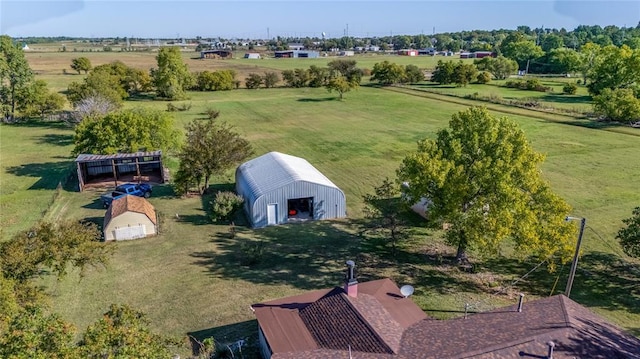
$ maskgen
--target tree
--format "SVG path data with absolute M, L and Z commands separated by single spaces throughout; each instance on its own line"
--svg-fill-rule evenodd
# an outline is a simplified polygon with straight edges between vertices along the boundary
M 386 60 L 382 62 L 374 64 L 372 71 L 371 81 L 377 81 L 381 84 L 385 85 L 389 85 L 399 83 L 404 79 L 405 75 L 405 68 L 395 63 L 391 63 Z
M 640 50 L 632 50 L 625 45 L 619 48 L 613 45 L 602 47 L 598 53 L 596 60 L 590 72 L 591 83 L 588 86 L 589 92 L 593 95 L 597 95 L 607 88 L 612 90 L 620 88 L 628 88 L 637 84 L 640 80 Z
M 20 112 L 27 116 L 39 116 L 43 118 L 48 114 L 50 114 L 60 110 L 64 107 L 65 102 L 65 98 L 61 95 L 55 92 L 50 92 L 47 88 L 47 83 L 42 80 L 36 80 L 29 87 L 24 90 L 22 97 L 24 100 L 19 107 Z
M 321 87 L 326 85 L 330 77 L 330 70 L 327 68 L 319 67 L 315 65 L 311 65 L 308 71 L 310 80 L 309 81 L 309 86 L 314 88 Z
M 258 89 L 264 80 L 260 74 L 253 73 L 250 73 L 245 81 L 245 85 L 247 89 Z
M 407 207 L 400 196 L 400 191 L 395 183 L 391 182 L 388 178 L 383 181 L 381 185 L 375 188 L 373 194 L 366 194 L 363 198 L 365 206 L 365 215 L 370 221 L 371 226 L 374 230 L 382 232 L 391 245 L 392 251 L 392 255 L 395 256 L 397 247 L 400 242 L 408 237 L 408 227 L 405 218 L 407 214 Z
M 552 66 L 551 72 L 556 73 L 565 74 L 569 74 L 580 70 L 580 64 L 581 62 L 579 53 L 572 49 L 564 48 L 558 48 L 552 50 L 548 53 L 548 57 L 549 61 Z
M 263 77 L 263 81 L 265 88 L 271 88 L 275 87 L 280 80 L 279 75 L 275 72 L 265 72 L 264 76 Z
M 633 90 L 629 89 L 618 89 L 612 90 L 606 87 L 600 94 L 593 97 L 593 103 L 594 113 L 610 121 L 634 123 L 640 120 L 640 99 L 635 97 Z
M 582 46 L 579 53 L 580 57 L 580 63 L 579 67 L 583 77 L 583 84 L 587 86 L 587 80 L 590 76 L 593 68 L 595 65 L 598 58 L 598 54 L 600 51 L 600 46 L 596 44 L 589 42 Z
M 470 63 L 464 63 L 461 61 L 454 67 L 453 77 L 453 81 L 459 86 L 465 86 L 469 83 L 476 79 L 478 71 L 475 65 Z
M 546 53 L 547 53 L 555 49 L 563 48 L 564 46 L 564 41 L 562 37 L 556 34 L 547 34 L 542 38 L 541 45 L 542 50 Z
M 70 264 L 82 271 L 89 265 L 94 266 L 106 264 L 112 249 L 99 241 L 102 235 L 95 224 L 81 222 L 67 221 L 56 224 L 43 221 L 29 230 L 17 234 L 9 241 L 0 243 L 0 268 L 4 277 L 15 280 L 20 284 L 40 274 L 45 267 L 60 277 L 64 276 Z
M 408 83 L 417 83 L 423 81 L 424 81 L 425 77 L 423 71 L 418 68 L 417 66 L 413 65 L 406 65 L 405 68 L 405 76 L 403 80 L 403 82 Z
M 74 327 L 65 322 L 55 314 L 46 314 L 41 306 L 29 306 L 20 310 L 9 320 L 6 331 L 0 331 L 0 357 L 15 359 L 73 359 L 80 358 L 77 354 L 73 339 L 75 332 Z
M 336 72 L 343 76 L 350 82 L 354 82 L 359 85 L 361 81 L 362 73 L 360 69 L 356 67 L 357 63 L 355 60 L 348 60 L 342 59 L 340 60 L 335 60 L 331 61 L 327 64 L 330 72 L 334 73 L 332 76 L 335 76 L 335 71 Z
M 94 154 L 113 154 L 121 152 L 135 152 L 141 150 L 149 151 L 158 149 L 168 152 L 178 148 L 180 132 L 174 128 L 172 116 L 162 111 L 139 108 L 109 113 L 101 117 L 93 117 L 85 118 L 75 129 L 74 141 L 75 145 L 73 152 L 75 154 L 85 153 Z
M 527 61 L 536 59 L 544 55 L 544 51 L 532 41 L 528 40 L 520 40 L 522 41 L 510 42 L 503 46 L 501 46 L 502 54 L 505 57 L 516 61 L 521 69 L 526 67 Z
M 78 72 L 79 75 L 82 71 L 84 71 L 86 75 L 90 69 L 91 71 L 92 65 L 90 61 L 87 57 L 78 57 L 80 58 L 76 58 L 72 59 L 71 68 L 72 69 Z
M 480 84 L 485 84 L 490 82 L 491 80 L 491 76 L 488 72 L 484 71 L 483 71 L 479 73 L 478 74 L 476 78 L 476 82 Z
M 0 35 L 0 103 L 2 110 L 2 117 L 14 120 L 17 106 L 24 100 L 20 95 L 25 93 L 25 90 L 30 86 L 34 79 L 34 75 L 24 55 L 24 53 L 18 46 L 14 44 L 12 38 L 6 35 Z
M 95 67 L 81 83 L 73 82 L 68 86 L 67 93 L 67 98 L 71 104 L 75 106 L 84 99 L 90 97 L 99 97 L 107 99 L 110 102 L 121 107 L 123 100 L 127 98 L 129 94 L 125 88 L 126 66 L 121 63 L 116 62 L 114 63 L 102 65 Z
M 156 90 L 159 97 L 174 100 L 184 99 L 185 95 L 185 90 L 191 86 L 192 81 L 192 77 L 188 69 L 181 56 L 180 51 L 177 47 L 165 47 L 161 48 L 156 57 L 158 68 L 151 70 L 151 76 L 153 79 Z
M 620 242 L 623 249 L 626 254 L 633 257 L 640 257 L 640 207 L 636 207 L 632 212 L 632 217 L 625 219 L 622 222 L 627 226 L 619 230 L 616 237 Z
M 546 260 L 555 255 L 566 261 L 571 257 L 575 231 L 565 220 L 570 208 L 563 200 L 552 192 L 548 184 L 541 178 L 539 167 L 544 157 L 533 150 L 524 135 L 514 122 L 506 118 L 496 118 L 489 114 L 486 108 L 474 107 L 453 115 L 448 128 L 439 131 L 435 140 L 426 139 L 419 142 L 417 151 L 404 159 L 398 172 L 399 180 L 411 184 L 405 190 L 406 198 L 428 198 L 432 203 L 429 210 L 430 224 L 449 223 L 451 228 L 445 233 L 447 242 L 457 247 L 457 260 L 465 260 L 469 249 L 478 249 L 481 253 L 496 254 L 504 240 L 510 239 L 514 241 L 517 253 L 523 257 L 530 256 Z
M 325 86 L 328 92 L 336 91 L 339 95 L 340 100 L 344 99 L 343 98 L 343 94 L 352 90 L 358 87 L 358 83 L 354 81 L 350 81 L 345 77 L 341 75 L 337 75 L 339 76 L 332 77 Z
M 101 117 L 118 109 L 118 104 L 112 102 L 98 95 L 83 98 L 77 103 L 75 105 L 73 113 L 70 120 L 75 123 L 80 123 L 84 119 L 88 117 Z
M 125 358 L 138 358 L 142 359 L 169 358 L 172 354 L 170 348 L 177 343 L 152 332 L 149 326 L 149 322 L 143 313 L 125 305 L 112 305 L 102 318 L 87 328 L 79 344 L 79 348 L 82 358 L 95 359 L 112 358 L 116 359 Z
M 492 74 L 494 78 L 498 80 L 502 80 L 507 78 L 518 70 L 518 64 L 514 60 L 508 59 L 503 56 L 499 56 L 495 58 L 489 57 L 485 57 L 481 59 L 475 60 L 474 63 L 479 71 L 487 71 Z
M 432 74 L 431 81 L 436 82 L 440 84 L 450 84 L 454 82 L 454 78 L 455 66 L 453 62 L 449 61 L 445 62 L 441 60 L 438 60 L 437 66 Z
M 230 125 L 212 120 L 194 120 L 186 126 L 186 140 L 178 156 L 180 163 L 175 182 L 178 193 L 185 194 L 192 185 L 197 186 L 199 193 L 203 194 L 208 189 L 211 176 L 220 174 L 243 161 L 253 153 L 252 147 L 248 141 L 240 136 Z
M 294 70 L 283 70 L 282 75 L 283 79 L 288 86 L 297 88 L 306 87 L 310 79 L 309 71 L 305 69 L 297 68 Z

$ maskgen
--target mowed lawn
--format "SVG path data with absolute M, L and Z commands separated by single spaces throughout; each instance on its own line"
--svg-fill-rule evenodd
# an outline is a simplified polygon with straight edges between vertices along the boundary
M 537 271 L 513 287 L 507 285 L 538 264 L 501 258 L 479 262 L 475 274 L 462 273 L 445 263 L 452 250 L 442 244 L 439 232 L 430 232 L 419 226 L 394 260 L 377 240 L 360 236 L 358 223 L 362 216 L 362 197 L 385 177 L 393 178 L 402 158 L 416 147 L 416 140 L 436 135 L 437 130 L 446 126 L 451 114 L 468 106 L 367 87 L 363 87 L 339 101 L 323 89 L 242 90 L 214 93 L 190 93 L 191 110 L 174 114 L 179 128 L 209 108 L 221 109 L 221 120 L 230 122 L 255 145 L 256 156 L 274 150 L 306 158 L 347 193 L 349 220 L 251 231 L 238 222 L 238 237 L 230 239 L 227 226 L 210 224 L 206 211 L 210 198 L 176 199 L 168 186 L 157 187 L 151 200 L 161 215 L 161 236 L 119 244 L 109 268 L 90 270 L 81 281 L 76 272 L 60 282 L 48 277 L 44 282 L 53 296 L 53 308 L 82 329 L 101 316 L 110 303 L 127 303 L 148 313 L 155 330 L 178 336 L 213 328 L 218 341 L 232 341 L 255 334 L 256 325 L 248 305 L 307 290 L 341 284 L 344 260 L 356 258 L 363 280 L 389 276 L 400 284 L 409 283 L 416 286 L 415 302 L 436 318 L 453 316 L 469 302 L 474 310 L 485 310 L 514 301 L 510 294 L 520 291 L 542 296 L 563 291 L 569 267 L 561 265 L 555 274 Z M 508 115 L 521 125 L 535 149 L 548 155 L 542 171 L 555 190 L 574 207 L 573 215 L 587 217 L 584 252 L 571 296 L 640 336 L 640 299 L 634 288 L 640 287 L 637 263 L 623 258 L 614 237 L 622 222 L 640 202 L 636 181 L 640 173 L 637 158 L 640 142 L 637 132 L 618 133 L 585 127 L 578 121 L 548 122 L 525 110 L 491 106 L 524 115 Z M 81 218 L 100 223 L 104 212 L 97 200 L 100 192 L 77 193 L 69 183 L 47 212 L 60 177 L 69 172 L 72 130 L 55 126 L 1 126 L 2 156 L 0 179 L 3 238 L 43 217 L 55 221 L 67 218 Z M 94 66 L 119 60 L 132 67 L 148 69 L 156 66 L 154 52 L 71 52 L 72 46 L 67 45 L 68 52 L 26 53 L 32 68 L 58 92 L 85 75 L 72 75 L 69 66 L 73 57 L 88 56 Z M 325 65 L 336 58 L 305 59 L 221 60 L 199 60 L 196 51 L 182 54 L 191 71 L 234 69 L 241 80 L 248 74 Z M 458 61 L 447 57 L 356 56 L 358 67 L 371 69 L 376 62 L 387 61 L 433 69 L 438 59 Z M 264 258 L 254 267 L 245 266 L 247 244 L 263 242 Z M 491 86 L 454 89 L 451 91 L 494 91 L 503 98 L 529 96 L 524 92 Z M 166 109 L 167 102 L 133 101 L 125 105 Z M 582 92 L 574 98 L 566 97 L 566 106 L 583 106 Z M 233 170 L 212 182 L 216 184 L 233 182 Z M 176 161 L 168 161 L 174 170 Z
M 560 266 L 555 274 L 539 270 L 513 287 L 508 285 L 538 264 L 503 258 L 478 261 L 476 274 L 463 273 L 445 263 L 454 250 L 442 244 L 441 233 L 414 227 L 412 238 L 401 247 L 397 258 L 392 258 L 377 239 L 361 235 L 358 223 L 362 217 L 362 195 L 369 192 L 386 177 L 393 178 L 402 158 L 416 147 L 416 140 L 435 137 L 437 130 L 446 127 L 451 114 L 467 106 L 366 87 L 346 94 L 344 102 L 322 89 L 241 90 L 215 93 L 190 93 L 191 110 L 174 114 L 179 128 L 208 108 L 220 109 L 220 120 L 229 122 L 254 145 L 256 156 L 274 150 L 306 158 L 347 193 L 349 220 L 250 230 L 239 221 L 237 238 L 230 238 L 228 225 L 212 225 L 206 213 L 210 198 L 175 198 L 168 186 L 157 187 L 151 200 L 161 215 L 161 234 L 153 238 L 118 244 L 108 269 L 90 269 L 82 280 L 75 271 L 60 282 L 48 277 L 43 282 L 53 296 L 53 309 L 82 329 L 97 319 L 110 303 L 127 303 L 148 313 L 154 329 L 173 335 L 212 333 L 221 341 L 232 341 L 256 334 L 250 304 L 313 289 L 341 284 L 344 260 L 356 258 L 363 280 L 389 276 L 401 284 L 412 283 L 417 289 L 414 300 L 433 317 L 450 317 L 470 302 L 477 311 L 513 302 L 513 293 L 522 291 L 538 297 L 563 291 L 569 266 Z M 572 215 L 587 217 L 583 254 L 571 297 L 639 335 L 640 298 L 634 291 L 640 284 L 637 263 L 624 258 L 613 236 L 640 201 L 636 180 L 640 174 L 637 164 L 640 136 L 607 131 L 529 117 L 510 115 L 522 127 L 535 149 L 548 155 L 542 171 L 555 190 L 574 207 Z M 48 202 L 41 202 L 39 212 L 27 202 L 52 198 L 57 180 L 68 169 L 71 130 L 52 127 L 2 126 L 2 184 L 12 180 L 24 198 L 3 203 L 12 203 L 11 213 L 22 213 L 22 227 L 39 219 Z M 45 216 L 46 220 L 85 219 L 100 223 L 104 212 L 97 200 L 99 192 L 78 193 L 68 184 Z M 246 246 L 262 243 L 264 253 L 261 263 L 248 267 Z M 54 162 L 45 171 L 10 171 L 6 168 Z M 61 146 L 40 140 L 51 131 L 67 141 Z M 166 102 L 140 101 L 126 104 L 166 109 Z M 213 181 L 215 186 L 233 182 L 233 170 Z M 45 196 L 32 183 L 46 183 Z M 5 166 L 5 157 L 16 163 Z M 29 156 L 19 154 L 27 148 Z

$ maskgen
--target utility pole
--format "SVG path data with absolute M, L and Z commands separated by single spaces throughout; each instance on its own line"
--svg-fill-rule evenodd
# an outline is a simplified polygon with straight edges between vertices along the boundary
M 566 220 L 575 220 L 580 219 L 580 227 L 578 239 L 573 259 L 570 274 L 567 283 L 565 291 L 565 295 L 570 298 L 570 294 L 572 287 L 578 262 L 579 253 L 583 236 L 586 220 L 585 218 L 567 217 Z

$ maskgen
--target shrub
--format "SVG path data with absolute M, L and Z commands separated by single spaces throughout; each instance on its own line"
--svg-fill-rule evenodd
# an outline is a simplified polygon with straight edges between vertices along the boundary
M 545 92 L 551 90 L 551 88 L 543 86 L 539 79 L 533 79 L 529 79 L 525 81 L 517 80 L 510 80 L 506 81 L 505 86 L 511 88 L 517 88 L 517 89 L 534 91 Z
M 203 114 L 207 116 L 206 118 L 210 120 L 214 120 L 219 116 L 220 112 L 221 111 L 214 109 L 210 108 L 206 110 L 205 110 Z
M 570 83 L 566 83 L 563 87 L 563 93 L 565 94 L 572 95 L 576 94 L 578 88 L 576 84 Z
M 599 96 L 594 96 L 593 101 L 594 112 L 605 119 L 611 121 L 615 121 L 633 123 L 640 119 L 640 100 L 634 96 L 633 90 L 629 89 L 618 89 L 614 90 L 608 89 L 604 89 Z
M 223 191 L 221 192 L 217 192 L 214 199 L 211 203 L 212 207 L 212 218 L 214 222 L 223 221 L 228 221 L 232 219 L 237 212 L 241 209 L 244 202 L 243 198 L 233 192 L 227 191 Z
M 245 82 L 245 85 L 247 89 L 258 89 L 259 87 L 262 83 L 263 79 L 261 75 L 254 73 L 250 73 L 248 77 Z
M 477 83 L 481 84 L 485 84 L 491 81 L 491 75 L 487 72 L 484 71 L 479 73 L 476 79 Z
M 240 251 L 242 255 L 240 261 L 241 265 L 252 266 L 258 264 L 262 259 L 264 255 L 264 246 L 262 241 L 255 242 L 253 241 L 243 241 L 240 245 Z

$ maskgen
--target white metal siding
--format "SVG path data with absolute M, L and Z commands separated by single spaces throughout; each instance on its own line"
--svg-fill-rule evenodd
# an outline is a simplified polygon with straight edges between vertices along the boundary
M 116 238 L 116 231 L 123 228 L 131 227 L 144 226 L 144 230 L 145 236 L 156 234 L 156 226 L 145 214 L 133 212 L 126 212 L 112 219 L 104 228 L 104 236 L 106 241 L 115 240 L 120 240 L 120 238 Z

